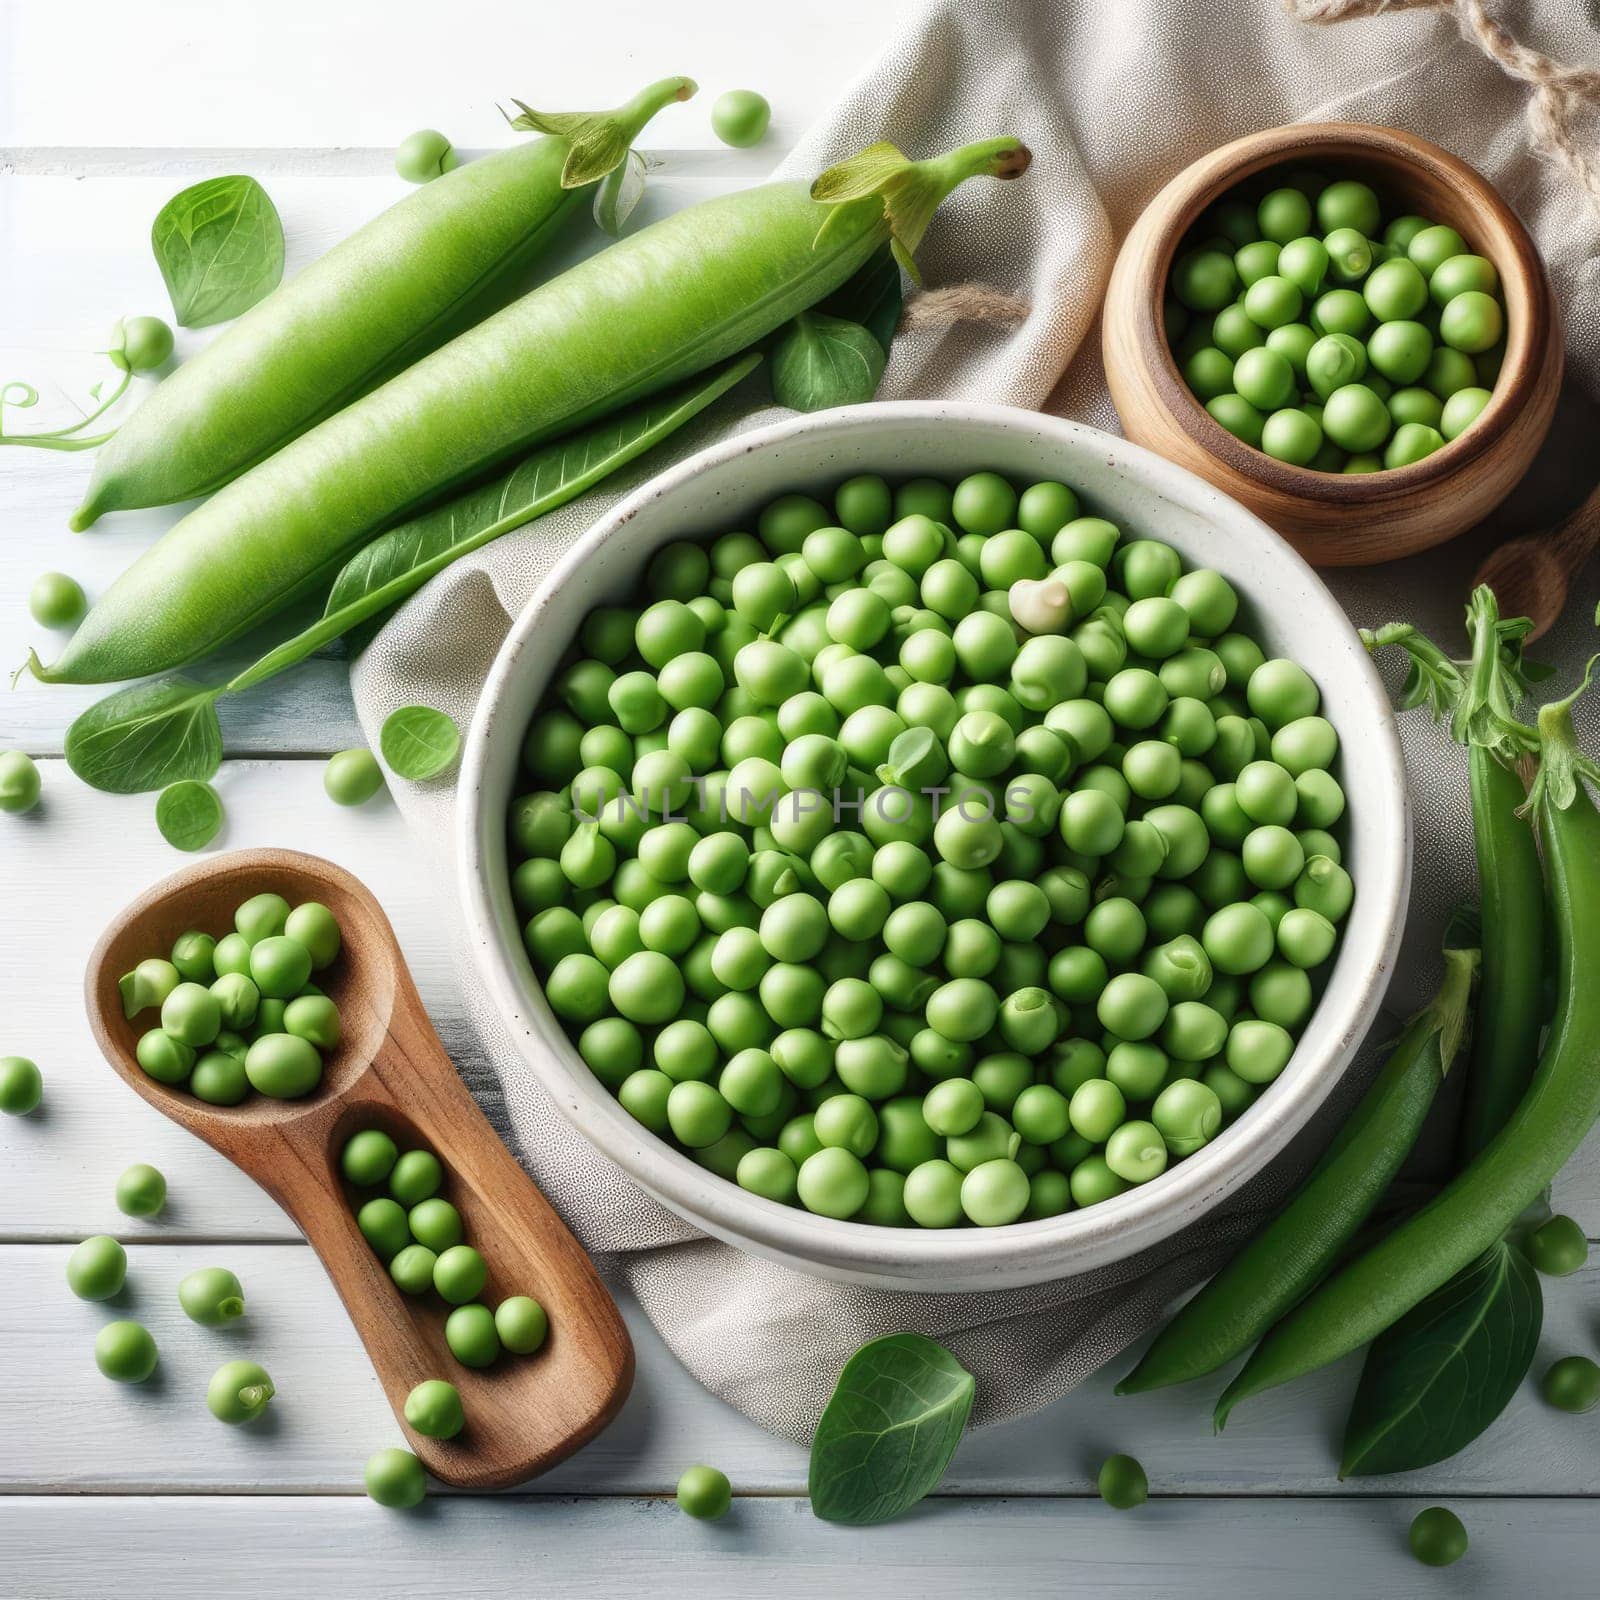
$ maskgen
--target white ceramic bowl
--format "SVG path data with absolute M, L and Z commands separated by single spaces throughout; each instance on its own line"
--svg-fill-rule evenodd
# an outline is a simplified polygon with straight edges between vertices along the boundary
M 617 505 L 560 562 L 514 624 L 487 681 L 468 739 L 458 800 L 459 869 L 474 964 L 526 1063 L 571 1123 L 661 1202 L 720 1239 L 816 1275 L 875 1286 L 927 1291 L 978 1290 L 1046 1282 L 1127 1257 L 1206 1213 L 1262 1168 L 1308 1120 L 1344 1071 L 1378 1010 L 1392 967 L 1408 898 L 1411 827 L 1392 707 L 1353 629 L 1314 571 L 1258 519 L 1190 473 L 1114 436 L 1075 423 L 1005 407 L 920 401 L 873 404 L 783 422 L 718 444 L 662 474 Z M 824 492 L 853 473 L 954 478 L 986 467 L 1023 482 L 1055 478 L 1076 487 L 1090 509 L 1226 574 L 1244 599 L 1242 617 L 1267 649 L 1301 661 L 1322 688 L 1324 711 L 1342 736 L 1342 780 L 1351 798 L 1346 859 L 1358 888 L 1326 990 L 1287 1068 L 1250 1110 L 1207 1147 L 1120 1198 L 1050 1219 L 991 1229 L 932 1230 L 879 1228 L 822 1218 L 742 1191 L 643 1129 L 590 1073 L 546 1003 L 527 961 L 509 891 L 505 817 L 516 787 L 522 735 L 559 659 L 592 606 L 621 601 L 639 581 L 649 554 L 667 541 L 749 526 L 758 507 L 785 490 Z

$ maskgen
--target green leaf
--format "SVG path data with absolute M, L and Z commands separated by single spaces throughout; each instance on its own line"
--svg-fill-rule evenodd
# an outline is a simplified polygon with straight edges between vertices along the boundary
M 888 355 L 900 318 L 903 300 L 902 274 L 891 247 L 886 246 L 865 263 L 858 272 L 817 308 L 828 315 L 865 326 Z
M 459 752 L 460 736 L 457 726 L 447 714 L 423 705 L 399 707 L 387 717 L 380 732 L 380 749 L 386 763 L 397 776 L 414 781 L 423 781 L 438 776 L 451 766 Z
M 1472 1442 L 1500 1415 L 1531 1367 L 1542 1323 L 1542 1296 L 1537 1273 L 1520 1252 L 1501 1241 L 1408 1313 L 1371 1344 L 1346 1428 L 1340 1477 L 1400 1472 L 1431 1465 L 1452 1456 Z
M 115 692 L 80 715 L 67 732 L 66 753 L 71 770 L 92 787 L 111 793 L 147 792 L 182 778 L 210 778 L 218 770 L 224 747 L 214 704 L 224 695 L 241 692 L 287 669 L 339 637 L 380 620 L 431 577 L 461 557 L 571 501 L 672 434 L 748 375 L 762 360 L 752 352 L 671 391 L 542 448 L 500 478 L 388 531 L 353 556 L 336 576 L 322 619 L 272 650 L 223 685 L 209 687 L 180 676 L 146 682 Z
M 205 780 L 216 774 L 224 749 L 214 703 L 223 691 L 180 676 L 135 684 L 112 694 L 81 713 L 67 730 L 64 749 L 69 767 L 82 781 L 103 792 L 129 794 L 158 789 L 182 779 Z
M 922 1336 L 903 1332 L 867 1343 L 847 1362 L 817 1428 L 811 1451 L 808 1487 L 814 1515 L 825 1520 L 855 1525 L 879 1524 L 901 1514 L 936 1489 L 961 1439 L 974 1400 L 975 1380 L 944 1348 Z
M 801 312 L 778 338 L 772 353 L 772 391 L 776 402 L 804 413 L 871 400 L 885 367 L 885 350 L 873 333 L 861 325 L 814 311 Z
M 180 326 L 203 327 L 236 317 L 265 297 L 282 279 L 285 255 L 282 225 L 271 199 L 252 177 L 236 175 L 206 180 L 181 191 L 164 205 L 152 226 L 152 246 Z
M 177 849 L 193 852 L 202 849 L 214 840 L 222 825 L 224 814 L 221 799 L 209 783 L 186 778 L 165 788 L 157 798 L 155 810 L 157 826 L 164 838 Z

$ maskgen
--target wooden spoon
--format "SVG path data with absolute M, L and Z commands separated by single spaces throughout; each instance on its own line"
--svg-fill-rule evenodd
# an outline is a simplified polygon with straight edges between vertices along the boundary
M 1523 537 L 1503 545 L 1484 560 L 1473 583 L 1488 585 L 1496 595 L 1500 615 L 1508 618 L 1526 616 L 1534 622 L 1528 638 L 1538 638 L 1550 629 L 1564 609 L 1571 581 L 1600 542 L 1600 486 L 1596 487 L 1560 527 Z
M 115 1071 L 157 1109 L 217 1149 L 262 1185 L 298 1225 L 332 1277 L 415 1452 L 435 1478 L 477 1490 L 512 1485 L 545 1470 L 594 1438 L 617 1413 L 631 1386 L 635 1362 L 627 1329 L 587 1255 L 489 1125 L 447 1056 L 426 1015 L 387 918 L 369 891 L 349 873 L 320 858 L 277 849 L 228 853 L 179 873 L 147 891 L 112 922 L 89 959 L 86 1004 L 97 1040 Z M 125 1020 L 117 980 L 143 957 L 166 954 L 183 931 L 231 932 L 234 908 L 263 890 L 327 904 L 341 924 L 344 950 L 318 981 L 339 1007 L 343 1041 L 327 1055 L 321 1086 L 304 1100 L 286 1101 L 254 1095 L 235 1108 L 214 1107 L 146 1075 L 134 1059 L 138 1036 L 157 1023 L 154 1011 Z M 455 1359 L 444 1340 L 445 1302 L 403 1294 L 358 1229 L 355 1209 L 374 1192 L 356 1191 L 339 1174 L 338 1153 L 351 1133 L 370 1125 L 385 1129 L 401 1147 L 425 1146 L 437 1153 L 448 1174 L 444 1192 L 461 1213 L 467 1238 L 490 1264 L 487 1304 L 518 1293 L 536 1297 L 550 1314 L 549 1340 L 533 1357 L 504 1354 L 487 1370 L 468 1369 Z M 403 1421 L 403 1402 L 413 1386 L 430 1377 L 448 1380 L 460 1390 L 468 1426 L 448 1442 L 416 1435 Z

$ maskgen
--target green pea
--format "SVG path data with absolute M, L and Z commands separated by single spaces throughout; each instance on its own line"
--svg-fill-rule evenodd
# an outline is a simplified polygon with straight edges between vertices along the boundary
M 501 1353 L 501 1343 L 494 1327 L 494 1315 L 488 1307 L 477 1304 L 456 1307 L 445 1319 L 445 1341 L 450 1347 L 450 1354 L 464 1366 L 493 1366 Z M 457 1245 L 458 1250 L 464 1250 L 465 1245 Z
M 322 1061 L 316 1047 L 306 1040 L 284 1032 L 258 1036 L 249 1047 L 245 1060 L 245 1072 L 252 1086 L 260 1093 L 279 1099 L 297 1098 L 312 1092 L 322 1080 Z
M 487 1263 L 478 1251 L 464 1244 L 454 1244 L 439 1253 L 433 1272 L 434 1287 L 448 1303 L 459 1306 L 475 1300 L 487 1283 Z
M 680 1510 L 698 1520 L 716 1520 L 726 1515 L 731 1505 L 731 1485 L 725 1474 L 710 1466 L 694 1465 L 685 1469 L 678 1480 L 675 1497 Z
M 262 940 L 283 934 L 290 908 L 289 904 L 280 894 L 265 892 L 249 898 L 235 910 L 235 929 L 248 944 L 253 946 Z
M 521 1295 L 502 1300 L 494 1311 L 494 1323 L 497 1336 L 503 1348 L 515 1354 L 530 1355 L 542 1348 L 549 1332 L 549 1318 L 543 1306 L 532 1297 Z
M 25 1116 L 35 1110 L 41 1102 L 43 1082 L 41 1073 L 35 1062 L 19 1056 L 0 1057 L 0 1112 L 13 1116 Z
M 1540 1272 L 1553 1276 L 1565 1276 L 1580 1270 L 1587 1261 L 1588 1245 L 1582 1228 L 1572 1217 L 1557 1213 L 1547 1219 L 1527 1235 L 1523 1248 L 1529 1259 Z
M 389 1176 L 399 1155 L 393 1139 L 381 1129 L 367 1128 L 354 1133 L 341 1149 L 340 1166 L 343 1176 L 350 1182 L 363 1187 L 370 1187 L 382 1182 Z
M 838 1146 L 829 1146 L 808 1157 L 800 1166 L 797 1179 L 797 1190 L 802 1206 L 815 1213 L 839 1219 L 849 1218 L 865 1203 L 869 1189 L 867 1171 L 860 1158 L 849 1150 Z
M 125 1281 L 127 1264 L 126 1252 L 118 1241 L 105 1234 L 85 1239 L 72 1250 L 66 1265 L 67 1284 L 75 1296 L 88 1301 L 102 1301 L 114 1298 L 122 1289 Z
M 1573 1414 L 1587 1413 L 1600 1404 L 1600 1366 L 1588 1357 L 1573 1355 L 1559 1359 L 1547 1369 L 1540 1382 L 1540 1391 L 1545 1400 L 1555 1408 Z
M 157 1344 L 147 1329 L 134 1321 L 120 1320 L 105 1324 L 95 1338 L 94 1351 L 96 1364 L 103 1375 L 118 1383 L 143 1383 L 153 1374 L 158 1362 Z
M 374 1502 L 389 1508 L 408 1509 L 419 1504 L 426 1494 L 426 1477 L 420 1462 L 414 1454 L 397 1448 L 388 1448 L 377 1452 L 368 1459 L 364 1471 L 364 1484 L 367 1494 Z
M 1435 1506 L 1420 1511 L 1411 1523 L 1408 1536 L 1411 1552 L 1418 1561 L 1433 1567 L 1449 1566 L 1466 1554 L 1468 1543 L 1466 1530 L 1458 1517 L 1446 1508 Z M 1428 228 L 1425 233 L 1436 231 Z
M 263 1414 L 275 1393 L 275 1388 L 265 1369 L 252 1361 L 236 1360 L 225 1363 L 213 1375 L 207 1387 L 207 1406 L 213 1416 L 225 1423 L 236 1425 L 252 1421 Z
M 117 1180 L 115 1198 L 119 1210 L 131 1217 L 154 1217 L 164 1209 L 167 1195 L 167 1185 L 163 1173 L 147 1163 L 137 1163 L 124 1170 Z
M 417 1434 L 436 1439 L 451 1439 L 461 1432 L 466 1422 L 460 1394 L 454 1385 L 439 1379 L 428 1379 L 414 1386 L 408 1394 L 404 1404 L 404 1414 L 407 1422 Z

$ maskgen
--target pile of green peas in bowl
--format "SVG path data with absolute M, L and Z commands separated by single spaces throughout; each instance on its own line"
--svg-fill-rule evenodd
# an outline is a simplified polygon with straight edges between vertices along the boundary
M 1467 431 L 1488 405 L 1505 350 L 1506 315 L 1497 269 L 1453 228 L 1412 213 L 1386 214 L 1378 192 L 1366 183 L 1300 168 L 1270 172 L 1230 193 L 1200 217 L 1172 266 L 1164 320 L 1184 382 L 1216 421 L 1245 443 L 1289 464 L 1327 472 L 1362 473 L 1399 468 L 1421 460 Z
M 632 602 L 590 612 L 527 730 L 509 825 L 513 899 L 544 996 L 588 1067 L 643 1127 L 749 1193 L 834 1218 L 901 1227 L 998 1226 L 1096 1204 L 1157 1177 L 1239 1116 L 1288 1063 L 1354 894 L 1342 861 L 1338 741 L 1310 676 L 1292 660 L 1270 659 L 1238 623 L 1238 595 L 1217 571 L 1186 568 L 1174 548 L 1086 513 L 1070 486 L 977 472 L 956 483 L 855 476 L 827 496 L 780 495 L 744 530 L 669 544 L 651 558 Z
M 147 957 L 118 982 L 125 1016 L 131 1020 L 157 1007 L 159 1023 L 139 1036 L 134 1054 L 149 1077 L 216 1106 L 238 1106 L 254 1092 L 276 1099 L 296 1099 L 315 1091 L 322 1079 L 324 1055 L 340 1043 L 342 1028 L 337 1006 L 311 979 L 334 964 L 343 944 L 338 922 L 327 906 L 310 900 L 292 907 L 280 894 L 265 892 L 250 897 L 235 910 L 234 927 L 219 938 L 198 929 L 181 933 L 167 957 Z

